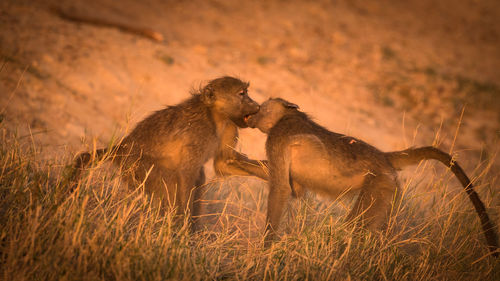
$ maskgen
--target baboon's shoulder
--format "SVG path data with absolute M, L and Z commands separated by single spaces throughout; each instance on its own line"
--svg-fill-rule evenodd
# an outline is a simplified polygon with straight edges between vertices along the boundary
M 209 110 L 201 101 L 196 95 L 176 105 L 166 107 L 153 113 L 137 124 L 133 131 L 129 135 L 128 139 L 136 142 L 140 141 L 147 144 L 151 141 L 157 141 L 164 138 L 176 137 L 181 135 L 200 134 L 204 134 L 209 137 L 211 131 L 215 132 L 215 126 Z
M 307 130 L 311 128 L 311 123 L 312 121 L 308 119 L 305 115 L 299 114 L 289 114 L 283 116 L 271 129 L 269 133 L 269 137 L 273 137 L 273 135 L 293 135 L 298 133 L 302 133 Z

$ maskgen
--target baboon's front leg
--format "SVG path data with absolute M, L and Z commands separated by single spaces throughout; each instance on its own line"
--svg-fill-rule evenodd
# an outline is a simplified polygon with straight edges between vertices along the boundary
M 192 171 L 179 171 L 177 175 L 178 179 L 176 189 L 176 199 L 177 215 L 183 215 L 189 213 L 192 215 L 194 198 L 197 192 L 196 191 L 195 184 L 201 175 L 200 170 Z
M 199 223 L 199 217 L 201 214 L 202 206 L 202 197 L 204 193 L 205 175 L 203 166 L 200 170 L 200 172 L 195 184 L 195 188 L 193 192 L 193 202 L 192 215 L 192 219 L 191 230 L 194 232 L 198 230 L 200 228 Z
M 269 181 L 269 188 L 268 205 L 266 222 L 265 245 L 266 247 L 270 245 L 274 239 L 278 230 L 282 214 L 287 202 L 290 198 L 291 192 L 289 168 L 290 167 L 289 158 L 287 153 L 281 154 L 277 152 L 277 155 L 271 156 L 270 163 L 271 163 L 270 172 L 271 177 Z
M 256 176 L 268 181 L 268 170 L 266 165 L 258 161 L 250 159 L 243 154 L 236 151 L 235 150 L 238 138 L 238 130 L 236 126 L 226 126 L 226 127 L 221 136 L 221 143 L 214 158 L 214 169 L 219 176 L 237 175 L 246 176 Z
M 265 245 L 266 247 L 270 245 L 275 238 L 278 229 L 282 214 L 286 204 L 289 199 L 291 192 L 290 188 L 282 187 L 271 187 L 268 199 L 268 208 L 266 222 Z

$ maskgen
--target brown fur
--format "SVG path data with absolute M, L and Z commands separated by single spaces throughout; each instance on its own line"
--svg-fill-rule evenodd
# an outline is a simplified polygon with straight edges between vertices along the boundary
M 139 123 L 131 133 L 118 145 L 109 149 L 98 149 L 94 155 L 98 160 L 108 153 L 115 165 L 123 169 L 123 176 L 133 188 L 143 183 L 146 191 L 154 195 L 162 205 L 176 207 L 179 215 L 189 210 L 194 217 L 200 214 L 200 198 L 205 177 L 203 166 L 212 157 L 217 175 L 253 175 L 238 167 L 254 166 L 258 163 L 233 150 L 236 144 L 238 135 L 238 127 L 246 127 L 245 117 L 258 111 L 260 106 L 248 96 L 247 91 L 249 84 L 232 77 L 223 77 L 210 81 L 207 85 L 184 102 L 155 112 Z M 77 156 L 74 164 L 77 175 L 86 167 L 93 158 L 90 153 L 86 152 Z M 257 176 L 268 178 L 263 171 L 257 171 Z M 229 163 L 226 159 L 234 159 L 234 164 Z
M 385 153 L 358 139 L 329 131 L 314 122 L 305 114 L 297 110 L 299 107 L 282 99 L 271 99 L 261 105 L 260 112 L 247 118 L 247 124 L 268 134 L 266 149 L 270 173 L 267 221 L 267 244 L 271 241 L 279 224 L 284 207 L 290 195 L 301 196 L 306 188 L 335 198 L 347 192 L 360 191 L 359 196 L 352 210 L 348 215 L 348 220 L 360 219 L 367 228 L 373 230 L 379 229 L 386 221 L 399 188 L 397 183 L 396 170 L 426 159 L 435 159 L 440 161 L 451 169 L 463 185 L 479 216 L 490 251 L 496 255 L 498 248 L 497 235 L 482 203 L 468 178 L 459 165 L 449 155 L 434 147 L 411 148 L 403 151 Z

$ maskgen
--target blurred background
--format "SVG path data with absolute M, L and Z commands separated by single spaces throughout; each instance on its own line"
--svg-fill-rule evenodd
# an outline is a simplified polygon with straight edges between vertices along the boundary
M 150 0 L 139 1 L 127 0 L 44 1 L 2 0 L 0 4 L 0 115 L 4 128 L 24 140 L 35 143 L 43 158 L 66 157 L 90 148 L 94 142 L 99 146 L 105 145 L 114 137 L 121 137 L 149 113 L 188 98 L 190 90 L 222 75 L 236 76 L 251 83 L 249 95 L 260 103 L 270 97 L 281 97 L 297 104 L 320 124 L 331 130 L 360 138 L 386 151 L 401 149 L 416 145 L 437 145 L 446 152 L 452 151 L 472 176 L 477 168 L 492 183 L 498 183 L 499 170 L 500 100 L 500 2 L 494 0 L 438 1 L 423 0 L 343 1 L 234 1 L 226 0 L 184 1 Z M 85 21 L 69 20 L 60 13 L 95 19 L 132 27 L 147 27 L 163 35 L 164 40 L 159 42 L 112 27 Z M 254 158 L 264 158 L 265 136 L 256 130 L 244 129 L 238 149 Z

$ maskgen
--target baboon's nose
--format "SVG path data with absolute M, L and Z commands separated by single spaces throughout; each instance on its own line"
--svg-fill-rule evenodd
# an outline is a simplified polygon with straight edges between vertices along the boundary
M 257 102 L 253 101 L 252 102 L 247 104 L 247 114 L 251 114 L 250 115 L 258 113 L 260 109 L 260 105 Z

